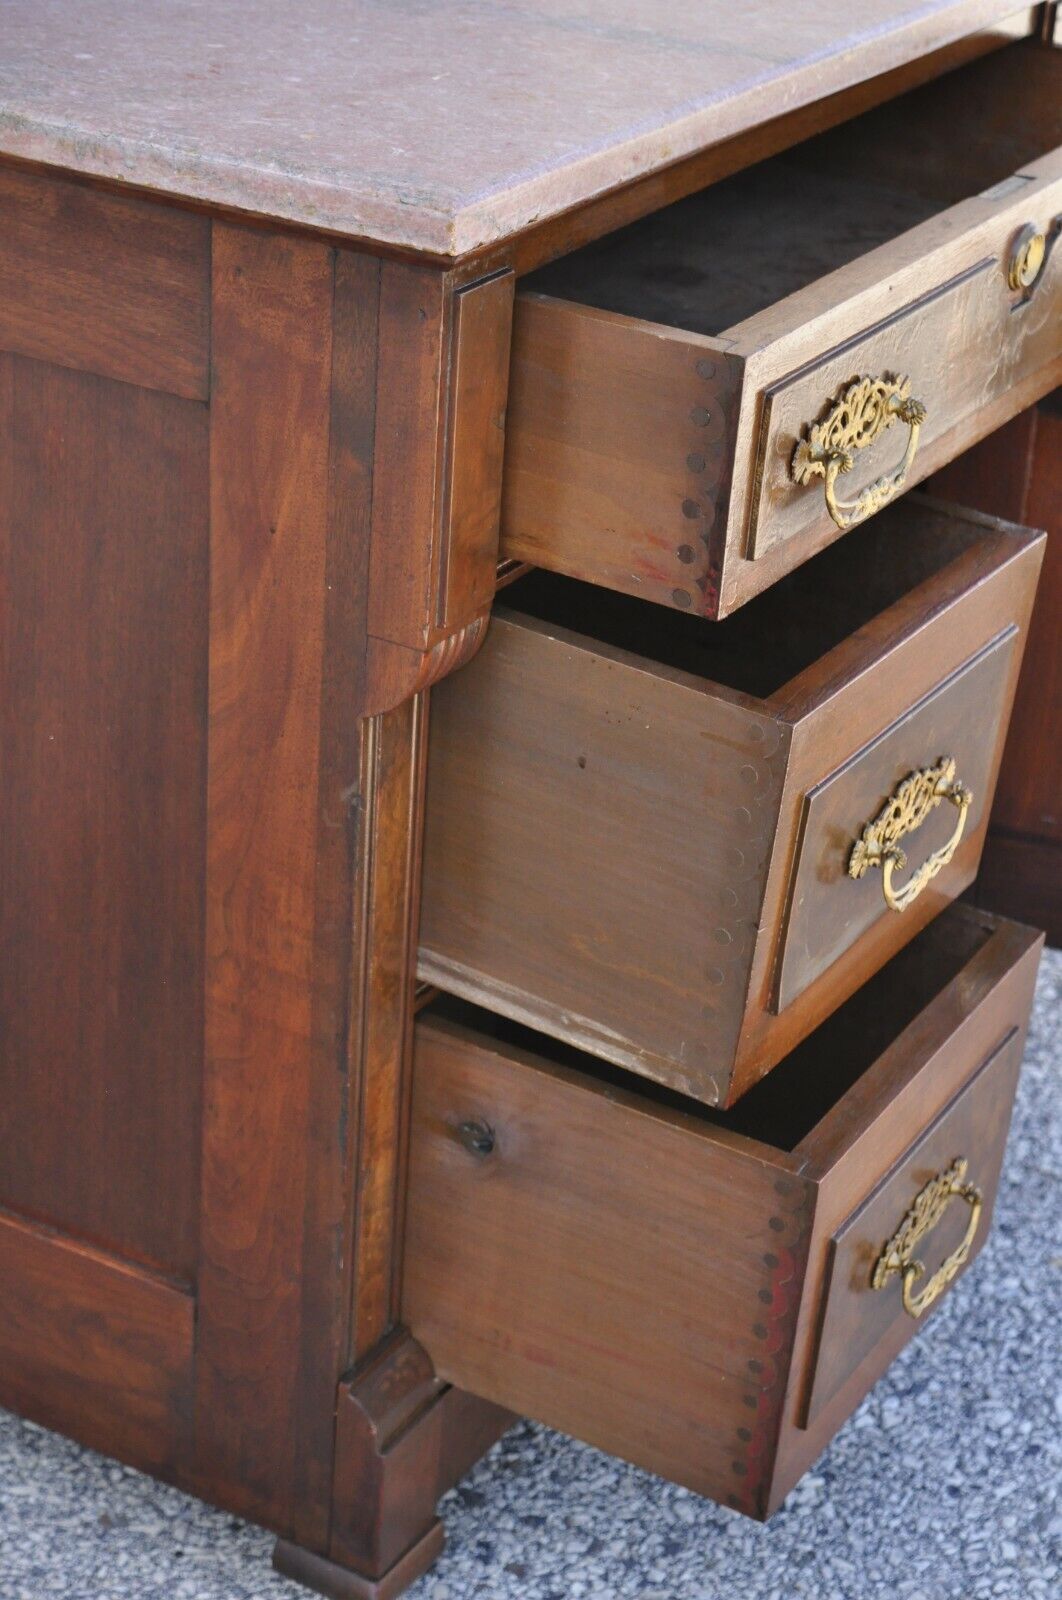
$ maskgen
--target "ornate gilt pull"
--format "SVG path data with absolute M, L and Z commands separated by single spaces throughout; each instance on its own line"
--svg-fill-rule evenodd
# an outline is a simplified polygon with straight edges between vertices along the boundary
M 903 1307 L 914 1318 L 920 1317 L 939 1296 L 967 1261 L 977 1232 L 983 1205 L 982 1191 L 976 1186 L 965 1182 L 968 1165 L 967 1158 L 958 1158 L 926 1184 L 918 1194 L 899 1227 L 883 1248 L 873 1268 L 870 1285 L 876 1290 L 884 1289 L 894 1274 L 901 1274 Z M 915 1250 L 941 1219 L 952 1199 L 960 1199 L 970 1207 L 970 1215 L 963 1240 L 918 1291 L 915 1287 L 926 1271 L 924 1264 L 915 1258 Z
M 859 879 L 872 867 L 882 867 L 884 899 L 890 911 L 902 912 L 952 859 L 963 834 L 968 810 L 973 798 L 971 791 L 955 777 L 956 764 L 953 757 L 944 757 L 934 766 L 916 771 L 903 780 L 877 816 L 864 826 L 850 853 L 847 870 L 850 878 Z M 898 841 L 916 829 L 943 799 L 957 807 L 958 817 L 953 832 L 946 844 L 929 856 L 902 888 L 894 888 L 894 874 L 906 869 L 906 856 Z
M 825 479 L 825 497 L 830 516 L 840 529 L 850 529 L 884 507 L 902 491 L 917 449 L 920 428 L 926 416 L 926 406 L 910 396 L 910 378 L 865 376 L 848 386 L 819 422 L 811 426 L 794 451 L 790 468 L 793 481 L 806 486 L 816 475 Z M 854 502 L 840 502 L 836 492 L 837 478 L 853 469 L 855 453 L 869 446 L 897 420 L 907 424 L 909 431 L 906 451 L 898 468 L 871 483 Z

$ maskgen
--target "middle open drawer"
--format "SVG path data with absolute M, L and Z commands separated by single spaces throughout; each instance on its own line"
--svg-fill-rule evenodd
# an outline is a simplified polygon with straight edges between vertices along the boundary
M 710 624 L 546 573 L 532 573 L 509 590 L 479 657 L 433 692 L 420 959 L 421 978 L 707 1103 L 730 1104 L 960 892 L 976 873 L 1040 564 L 1042 534 L 914 498 L 888 511 L 787 577 L 725 622 Z

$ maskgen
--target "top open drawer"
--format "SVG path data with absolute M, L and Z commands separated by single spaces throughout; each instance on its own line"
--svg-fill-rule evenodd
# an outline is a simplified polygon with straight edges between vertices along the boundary
M 1017 44 L 611 235 L 526 279 L 517 303 L 500 553 L 709 617 L 722 617 L 1057 384 L 1062 376 L 1062 252 L 1053 250 L 1062 216 L 1062 54 L 1050 45 Z

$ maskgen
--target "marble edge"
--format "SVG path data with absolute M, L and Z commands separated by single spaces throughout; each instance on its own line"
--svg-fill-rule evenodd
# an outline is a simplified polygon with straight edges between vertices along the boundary
M 454 259 L 494 246 L 526 230 L 772 119 L 887 72 L 991 26 L 1035 9 L 1009 0 L 956 0 L 945 10 L 917 11 L 896 28 L 884 25 L 836 55 L 823 53 L 780 76 L 770 69 L 739 93 L 705 102 L 666 125 L 635 130 L 622 140 L 577 155 L 561 169 L 538 172 L 442 210 L 415 191 L 404 197 L 395 187 L 388 193 L 352 182 L 337 183 L 239 160 L 187 155 L 180 150 L 116 136 L 102 136 L 0 107 L 0 154 L 185 200 L 344 235 L 351 240 Z M 873 46 L 872 72 L 858 69 Z
M 976 7 L 960 0 L 946 12 L 915 16 L 903 28 L 878 30 L 839 54 L 810 58 L 782 77 L 766 74 L 736 95 L 707 102 L 664 127 L 636 131 L 624 140 L 574 158 L 562 171 L 532 176 L 501 191 L 477 197 L 454 215 L 452 231 L 456 256 L 490 246 L 633 181 L 652 174 L 781 116 L 892 70 L 1034 9 L 1008 0 L 982 0 Z M 858 62 L 870 46 L 877 46 L 871 71 L 858 71 Z M 843 70 L 855 60 L 856 70 Z

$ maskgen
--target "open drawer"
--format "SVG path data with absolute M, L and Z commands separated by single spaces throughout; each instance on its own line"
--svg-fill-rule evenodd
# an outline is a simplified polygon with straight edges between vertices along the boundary
M 727 613 L 1056 385 L 1062 377 L 1062 258 L 1056 246 L 1062 203 L 1062 50 L 1025 42 L 1008 48 L 611 235 L 527 278 L 517 299 L 500 554 L 713 618 Z
M 632 1093 L 632 1080 L 518 1027 L 444 999 L 417 1024 L 402 1318 L 445 1380 L 571 1434 L 756 1517 L 773 1509 L 975 1256 L 988 1233 L 1031 1000 L 1041 936 L 958 905 L 927 929 L 729 1113 L 704 1112 L 663 1091 Z M 976 1317 L 976 1284 L 966 1302 Z
M 730 1104 L 972 880 L 979 860 L 1044 544 L 1043 535 L 911 496 L 714 626 L 549 573 L 533 572 L 509 588 L 480 655 L 432 693 L 419 969 L 423 979 L 709 1103 Z

